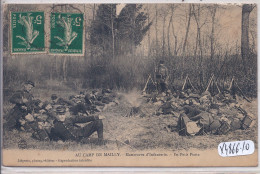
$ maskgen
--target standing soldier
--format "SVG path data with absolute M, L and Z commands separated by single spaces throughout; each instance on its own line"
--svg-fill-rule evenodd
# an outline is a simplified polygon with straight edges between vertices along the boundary
M 168 81 L 169 77 L 168 74 L 168 70 L 166 66 L 164 65 L 164 61 L 162 60 L 160 60 L 158 68 L 156 75 L 157 85 L 158 90 L 161 94 L 163 92 L 167 93 L 168 87 Z
M 7 128 L 8 129 L 18 129 L 18 131 L 21 127 L 20 119 L 24 119 L 27 114 L 32 113 L 34 104 L 33 103 L 33 95 L 30 93 L 33 87 L 35 87 L 34 83 L 32 81 L 28 81 L 24 83 L 24 89 L 22 90 L 16 91 L 12 97 L 9 99 L 10 103 L 15 104 L 15 105 L 8 115 L 7 116 L 5 125 Z

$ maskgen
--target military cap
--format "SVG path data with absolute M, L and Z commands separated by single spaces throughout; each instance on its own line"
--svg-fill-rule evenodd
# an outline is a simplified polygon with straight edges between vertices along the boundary
M 42 108 L 44 108 L 49 104 L 51 104 L 47 101 L 44 101 L 43 104 Z
M 164 64 L 164 60 L 160 60 L 159 63 L 160 64 Z
M 56 94 L 52 94 L 51 97 L 52 100 L 56 100 L 58 98 Z
M 60 97 L 57 101 L 57 104 L 61 105 L 65 105 L 67 103 L 65 99 L 61 98 Z
M 41 101 L 40 99 L 36 99 L 35 101 L 34 99 L 34 103 L 36 106 L 40 106 L 38 105 L 42 102 Z
M 229 89 L 225 89 L 224 88 L 223 93 L 227 94 L 231 92 Z
M 33 86 L 34 88 L 35 86 L 34 82 L 33 82 L 29 80 L 25 82 L 25 85 L 29 84 Z
M 92 94 L 94 94 L 98 91 L 94 89 L 93 89 L 92 92 Z
M 71 95 L 70 97 L 69 95 L 69 100 L 71 100 L 75 98 L 75 95 Z
M 66 111 L 66 110 L 65 106 L 61 105 L 56 108 L 56 113 L 60 114 L 64 114 Z

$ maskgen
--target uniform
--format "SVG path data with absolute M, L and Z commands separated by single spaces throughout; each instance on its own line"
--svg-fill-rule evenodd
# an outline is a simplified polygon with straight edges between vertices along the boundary
M 25 116 L 25 120 L 21 119 L 19 120 L 21 123 L 21 130 L 32 133 L 32 137 L 38 140 L 45 141 L 49 141 L 49 137 L 48 133 L 46 129 L 46 127 L 51 127 L 50 123 L 47 120 L 47 116 L 44 114 L 33 114 L 35 115 L 27 114 L 29 115 Z
M 10 103 L 15 104 L 15 105 L 8 115 L 7 114 L 6 122 L 5 126 L 9 129 L 15 129 L 13 128 L 20 129 L 21 123 L 20 125 L 19 119 L 24 118 L 27 114 L 32 112 L 33 110 L 34 105 L 33 102 L 33 97 L 31 93 L 25 90 L 21 91 L 17 91 L 10 99 Z
M 53 123 L 54 123 L 54 127 L 51 130 L 50 136 L 52 140 L 58 140 L 60 139 L 64 141 L 69 140 L 81 140 L 82 138 L 86 138 L 93 134 L 95 132 L 97 132 L 98 136 L 99 139 L 103 139 L 103 122 L 96 116 L 87 116 L 75 115 L 71 116 L 70 113 L 65 112 L 64 106 L 61 106 L 57 108 L 56 118 Z M 83 126 L 79 126 L 80 122 L 86 124 Z M 64 119 L 58 119 L 62 117 L 64 117 Z
M 168 78 L 168 70 L 166 66 L 162 63 L 161 62 L 158 68 L 158 71 L 156 76 L 158 88 L 159 92 L 167 92 L 168 88 L 167 82 Z

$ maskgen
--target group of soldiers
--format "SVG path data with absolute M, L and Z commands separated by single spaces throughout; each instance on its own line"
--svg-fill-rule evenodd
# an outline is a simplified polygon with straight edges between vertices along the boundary
M 30 132 L 35 139 L 43 141 L 56 141 L 60 140 L 64 141 L 69 140 L 76 141 L 80 141 L 85 138 L 87 138 L 95 132 L 97 132 L 98 138 L 98 144 L 103 143 L 103 124 L 102 120 L 105 116 L 97 115 L 98 110 L 93 103 L 98 101 L 96 97 L 94 92 L 90 94 L 84 94 L 82 91 L 81 94 L 76 96 L 72 96 L 67 100 L 63 98 L 59 98 L 56 94 L 53 94 L 50 101 L 43 102 L 39 99 L 35 99 L 31 93 L 31 91 L 36 85 L 31 81 L 27 81 L 24 85 L 24 89 L 16 92 L 12 95 L 9 101 L 14 105 L 10 112 L 6 115 L 5 119 L 4 128 L 10 130 L 15 129 L 21 131 Z
M 171 114 L 175 116 L 178 115 L 177 126 L 173 128 L 170 124 L 168 127 L 175 131 L 176 127 L 180 135 L 184 136 L 189 135 L 193 135 L 214 134 L 221 135 L 226 134 L 230 131 L 241 129 L 247 129 L 253 124 L 253 119 L 248 114 L 237 102 L 236 98 L 236 94 L 234 91 L 226 90 L 222 93 L 218 93 L 217 95 L 212 95 L 208 90 L 201 94 L 197 94 L 195 90 L 192 88 L 180 91 L 169 92 L 168 85 L 169 73 L 167 68 L 164 64 L 164 61 L 161 60 L 158 66 L 155 71 L 156 73 L 156 92 L 152 92 L 148 97 L 148 101 L 156 102 L 161 100 L 162 104 L 156 113 L 156 115 L 165 114 Z M 226 109 L 226 113 L 222 113 L 220 112 Z
M 56 141 L 60 140 L 65 141 L 70 140 L 79 141 L 90 136 L 95 132 L 97 132 L 99 143 L 103 143 L 103 116 L 97 114 L 100 110 L 98 106 L 102 107 L 112 101 L 108 94 L 112 91 L 103 89 L 102 92 L 93 91 L 89 93 L 83 92 L 76 96 L 72 96 L 68 99 L 61 98 L 54 94 L 51 97 L 50 101 L 41 102 L 43 101 L 34 98 L 30 91 L 36 86 L 32 81 L 27 81 L 24 85 L 24 89 L 20 91 L 16 91 L 9 100 L 14 106 L 9 113 L 5 117 L 4 128 L 11 130 L 16 129 L 20 131 L 31 132 L 34 138 L 43 141 Z M 243 109 L 238 106 L 234 97 L 229 93 L 222 95 L 221 93 L 213 97 L 208 91 L 200 95 L 194 93 L 190 90 L 181 92 L 177 97 L 168 92 L 168 78 L 169 80 L 168 70 L 161 60 L 156 71 L 156 80 L 158 93 L 156 93 L 155 99 L 149 100 L 154 102 L 158 101 L 159 96 L 163 96 L 163 103 L 157 114 L 175 114 L 175 112 L 180 112 L 178 118 L 177 129 L 180 135 L 199 135 L 207 133 L 220 134 L 226 134 L 229 130 L 246 129 L 251 125 L 252 120 Z M 228 117 L 219 112 L 222 108 L 228 110 L 233 107 L 244 114 L 239 119 L 237 115 Z
M 156 105 L 160 105 L 155 114 L 156 116 L 165 115 L 173 115 L 173 123 L 166 128 L 168 131 L 168 127 L 172 132 L 176 131 L 182 136 L 211 134 L 220 135 L 228 134 L 228 132 L 233 131 L 240 129 L 244 130 L 249 128 L 253 126 L 254 119 L 252 115 L 246 111 L 238 101 L 243 98 L 238 99 L 240 96 L 234 95 L 227 91 L 224 94 L 220 93 L 214 96 L 211 95 L 209 91 L 207 91 L 201 94 L 194 92 L 190 89 L 179 92 L 174 92 L 168 95 L 156 94 L 146 95 L 147 99 L 147 102 L 152 102 Z
M 177 127 L 180 135 L 202 135 L 207 134 L 224 135 L 231 131 L 234 131 L 240 129 L 244 130 L 249 128 L 251 125 L 253 120 L 245 110 L 238 103 L 235 96 L 233 96 L 228 93 L 224 94 L 225 95 L 220 94 L 213 96 L 208 92 L 204 92 L 200 98 L 195 95 L 190 94 L 187 99 L 192 101 L 187 102 L 183 105 L 181 113 L 178 119 Z M 199 102 L 193 101 L 191 100 L 196 100 L 197 98 Z

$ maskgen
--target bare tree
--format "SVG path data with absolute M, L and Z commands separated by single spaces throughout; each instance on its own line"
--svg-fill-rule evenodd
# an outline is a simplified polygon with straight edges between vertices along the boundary
M 199 78 L 200 86 L 202 87 L 204 86 L 203 81 L 204 83 L 203 76 L 203 69 L 202 65 L 203 57 L 203 51 L 201 35 L 201 31 L 204 25 L 206 24 L 207 20 L 207 14 L 203 14 L 205 17 L 204 21 L 201 16 L 202 16 L 202 13 L 204 13 L 204 8 L 199 4 L 195 5 L 194 3 L 192 6 L 193 15 L 196 23 L 197 28 L 196 45 L 194 55 L 196 57 L 198 46 L 199 48 L 199 57 L 198 64 L 199 74 Z
M 215 43 L 215 28 L 216 18 L 216 14 L 218 6 L 219 5 L 214 4 L 214 5 L 209 7 L 209 9 L 211 16 L 211 28 L 210 43 L 210 55 L 211 61 L 213 60 L 215 51 L 214 45 Z
M 156 49 L 156 57 L 158 57 L 158 8 L 156 3 L 155 8 L 155 27 L 156 41 L 155 47 Z
M 249 47 L 249 18 L 250 14 L 255 6 L 251 4 L 243 4 L 242 9 L 242 22 L 241 43 L 241 51 L 242 59 L 244 66 L 244 71 L 246 75 L 247 73 L 247 65 L 248 57 L 250 52 Z
M 87 51 L 86 46 L 89 45 L 90 47 L 90 58 L 93 59 L 93 46 L 94 45 L 86 43 L 90 40 L 89 36 L 90 34 L 89 30 L 90 32 L 89 24 L 88 26 L 87 22 L 89 18 L 90 23 L 95 20 L 96 12 L 96 4 L 84 4 L 84 21 L 86 21 L 85 24 L 86 28 L 85 26 L 85 61 L 87 58 Z M 87 11 L 90 10 L 92 11 L 92 18 L 88 17 Z
M 115 38 L 114 23 L 114 14 L 113 16 L 114 12 L 112 12 L 116 9 L 112 7 L 114 6 L 111 4 L 110 7 L 111 15 L 110 13 L 111 17 L 111 25 L 112 39 L 112 58 L 114 61 L 115 55 Z
M 172 27 L 173 36 L 175 41 L 174 50 L 174 56 L 178 55 L 177 54 L 177 37 L 175 33 L 173 22 L 174 11 L 177 7 L 177 5 L 171 4 L 170 7 L 170 19 L 168 25 L 167 37 L 168 47 L 168 55 L 170 56 L 172 55 L 171 51 L 170 32 L 170 27 Z
M 148 41 L 148 56 L 150 56 L 151 50 L 150 51 L 151 45 L 151 39 L 150 34 L 150 30 L 148 30 L 148 35 L 147 33 Z M 151 23 L 150 22 L 150 13 L 149 15 L 150 11 L 150 7 L 148 4 L 146 10 L 147 8 L 147 24 Z
M 182 53 L 184 57 L 185 54 L 187 41 L 190 28 L 190 24 L 192 15 L 192 6 L 193 5 L 189 4 L 189 10 L 188 19 L 185 35 L 185 40 L 184 38 Z
M 166 19 L 168 15 L 168 11 L 164 9 L 164 11 L 161 11 L 161 15 L 163 19 L 163 29 L 162 33 L 163 31 L 162 36 L 162 56 L 164 59 L 165 55 L 165 29 Z

